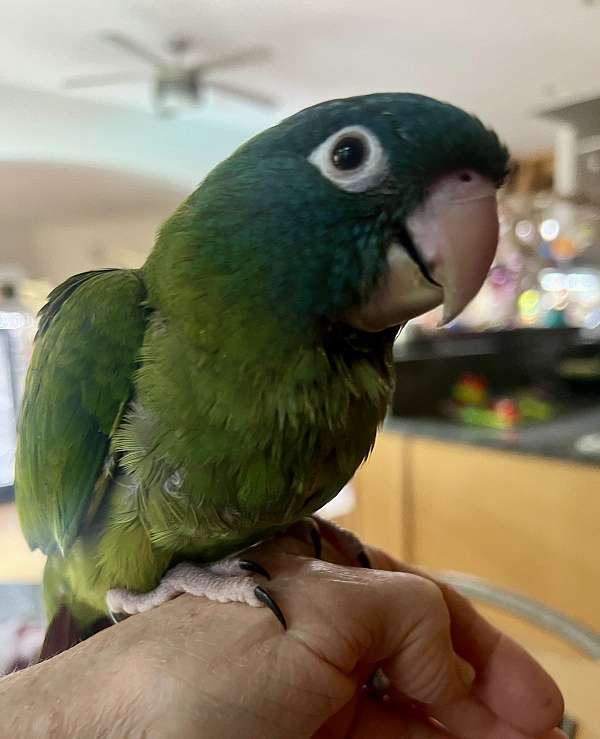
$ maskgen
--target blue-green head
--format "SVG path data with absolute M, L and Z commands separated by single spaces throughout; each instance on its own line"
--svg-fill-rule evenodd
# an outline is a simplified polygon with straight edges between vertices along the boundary
M 446 320 L 459 313 L 479 289 L 492 262 L 497 242 L 496 191 L 508 171 L 508 153 L 497 137 L 476 118 L 451 105 L 424 96 L 401 93 L 383 93 L 330 101 L 305 109 L 251 139 L 214 170 L 163 229 L 156 253 L 165 253 L 184 242 L 190 279 L 205 283 L 210 274 L 221 284 L 224 311 L 246 310 L 267 311 L 292 325 L 303 327 L 335 322 L 374 332 L 400 323 L 444 302 Z

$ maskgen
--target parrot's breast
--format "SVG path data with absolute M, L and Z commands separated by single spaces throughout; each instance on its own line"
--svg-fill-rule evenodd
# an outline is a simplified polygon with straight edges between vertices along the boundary
M 321 345 L 299 351 L 277 365 L 261 362 L 233 363 L 229 357 L 188 345 L 177 353 L 169 332 L 151 334 L 143 356 L 152 357 L 138 377 L 136 399 L 116 437 L 115 448 L 121 455 L 120 466 L 128 482 L 114 493 L 133 501 L 154 546 L 206 561 L 234 552 L 317 510 L 339 492 L 372 449 L 377 429 L 385 415 L 393 385 L 391 343 L 383 344 L 378 352 L 347 350 L 334 352 Z

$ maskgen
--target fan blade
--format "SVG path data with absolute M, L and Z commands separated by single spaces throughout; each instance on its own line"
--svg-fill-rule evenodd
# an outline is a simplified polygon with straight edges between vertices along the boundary
M 269 107 L 273 107 L 275 103 L 274 99 L 268 96 L 227 83 L 206 80 L 206 85 L 224 93 L 228 95 L 238 97 L 263 106 Z
M 166 63 L 164 59 L 159 55 L 141 45 L 136 41 L 125 36 L 117 32 L 105 32 L 101 34 L 101 38 L 113 44 L 143 60 L 157 67 L 163 67 Z
M 72 89 L 119 84 L 130 82 L 147 81 L 150 77 L 137 73 L 132 73 L 124 72 L 122 73 L 111 73 L 92 75 L 81 75 L 68 78 L 64 81 L 63 86 L 68 89 Z
M 268 59 L 271 55 L 269 51 L 263 47 L 256 47 L 244 50 L 203 62 L 199 63 L 195 68 L 200 74 L 210 70 L 236 67 L 244 64 Z

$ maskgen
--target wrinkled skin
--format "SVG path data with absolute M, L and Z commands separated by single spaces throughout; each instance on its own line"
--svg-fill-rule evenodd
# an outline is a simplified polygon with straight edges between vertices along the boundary
M 272 590 L 292 618 L 285 634 L 268 611 L 184 596 L 104 631 L 58 657 L 3 680 L 0 684 L 0 734 L 15 737 L 108 737 L 212 737 L 277 739 L 406 738 L 460 737 L 466 739 L 552 739 L 563 735 L 552 728 L 562 716 L 562 697 L 552 680 L 522 649 L 483 620 L 461 596 L 412 573 L 382 552 L 369 550 L 375 572 L 309 558 L 309 548 L 290 538 L 262 545 L 252 554 L 275 574 Z M 383 701 L 368 695 L 361 685 L 382 664 L 392 681 L 391 700 Z M 476 679 L 470 690 L 465 684 L 470 678 L 457 653 L 475 667 Z M 443 721 L 449 733 L 432 725 L 427 716 Z M 339 555 L 326 548 L 323 557 L 339 562 Z

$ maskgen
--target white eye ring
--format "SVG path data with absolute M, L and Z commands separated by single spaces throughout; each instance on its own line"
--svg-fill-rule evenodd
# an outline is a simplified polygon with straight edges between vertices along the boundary
M 338 187 L 349 192 L 363 192 L 382 183 L 389 171 L 387 156 L 377 136 L 365 126 L 355 125 L 342 128 L 330 136 L 312 151 L 308 159 L 321 173 L 325 177 Z M 359 139 L 364 147 L 365 156 L 355 168 L 341 169 L 334 164 L 333 157 L 336 148 L 342 140 L 350 137 Z

